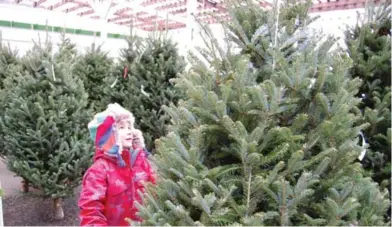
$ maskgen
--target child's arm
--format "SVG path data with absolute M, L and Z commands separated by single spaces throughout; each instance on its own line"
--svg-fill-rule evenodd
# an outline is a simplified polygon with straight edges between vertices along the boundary
M 148 181 L 152 183 L 153 184 L 157 183 L 156 182 L 156 176 L 155 172 L 151 166 L 151 165 L 148 159 L 146 157 L 146 161 L 145 161 L 146 163 L 145 170 L 147 173 L 148 177 Z
M 83 180 L 82 189 L 79 200 L 78 204 L 80 209 L 80 226 L 108 226 L 106 218 L 104 214 L 104 202 L 107 189 L 106 178 L 106 174 L 102 162 L 95 162 L 86 173 Z

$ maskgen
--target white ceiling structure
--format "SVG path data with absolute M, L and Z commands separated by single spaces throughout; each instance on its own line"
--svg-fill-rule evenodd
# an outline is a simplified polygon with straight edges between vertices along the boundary
M 190 15 L 189 8 L 189 1 L 197 1 L 197 10 L 193 13 L 199 21 L 209 23 L 213 23 L 230 18 L 224 5 L 224 0 L 8 0 L 9 3 L 22 5 L 37 8 L 77 15 L 81 17 L 86 17 L 94 19 L 103 19 L 109 23 L 113 23 L 125 26 L 132 26 L 147 31 L 151 31 L 157 28 L 158 30 L 170 29 L 174 29 L 186 27 L 187 19 Z M 365 6 L 367 0 L 313 0 L 312 12 L 319 12 L 337 10 L 341 10 L 357 8 L 361 8 Z M 273 0 L 255 0 L 261 7 L 268 8 L 273 4 Z M 379 0 L 373 0 L 373 2 L 379 2 Z

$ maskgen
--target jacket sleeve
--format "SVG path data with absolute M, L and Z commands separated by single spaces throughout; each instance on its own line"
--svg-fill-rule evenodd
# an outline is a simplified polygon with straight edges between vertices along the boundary
M 148 177 L 148 181 L 154 184 L 156 183 L 156 176 L 155 172 L 152 167 L 148 158 L 149 155 L 151 155 L 147 152 L 145 153 L 147 153 L 145 157 L 146 157 L 144 161 L 145 162 L 144 165 L 145 172 L 147 173 Z
M 86 173 L 83 179 L 82 188 L 79 200 L 78 205 L 80 209 L 80 226 L 108 226 L 106 218 L 104 212 L 105 204 L 104 206 L 106 192 L 107 190 L 106 175 L 103 163 L 99 162 L 95 162 Z
M 133 132 L 133 149 L 135 150 L 139 150 L 139 152 L 144 152 L 143 159 L 143 169 L 147 175 L 148 177 L 148 181 L 154 184 L 155 184 L 155 174 L 152 168 L 148 159 L 149 153 L 146 149 L 144 140 L 143 135 L 141 131 L 137 129 L 134 129 Z

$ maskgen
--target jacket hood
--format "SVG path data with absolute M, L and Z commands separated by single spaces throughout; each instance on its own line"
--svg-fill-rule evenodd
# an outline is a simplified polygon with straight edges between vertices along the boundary
M 134 122 L 134 119 L 132 114 L 117 104 L 110 104 L 107 109 L 103 112 L 96 114 L 93 119 L 88 125 L 90 136 L 93 141 L 96 148 L 96 152 L 94 156 L 94 160 L 103 157 L 110 160 L 116 160 L 120 166 L 125 166 L 125 163 L 121 156 L 120 152 L 122 149 L 121 144 L 119 140 L 116 128 L 116 124 L 117 122 L 116 117 L 121 117 L 121 119 L 128 118 L 133 126 Z

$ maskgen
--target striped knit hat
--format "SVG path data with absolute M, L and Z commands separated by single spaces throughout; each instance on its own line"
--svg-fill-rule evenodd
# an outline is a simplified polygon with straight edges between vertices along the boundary
M 125 166 L 125 163 L 121 156 L 122 146 L 120 141 L 118 135 L 116 127 L 117 123 L 122 120 L 129 120 L 129 121 L 133 129 L 134 122 L 134 118 L 133 114 L 116 103 L 112 104 L 109 104 L 107 109 L 104 111 L 95 115 L 93 120 L 88 124 L 88 128 L 90 132 L 90 135 L 95 144 L 96 148 L 103 151 L 106 154 L 113 157 L 116 157 L 118 161 L 120 166 Z

